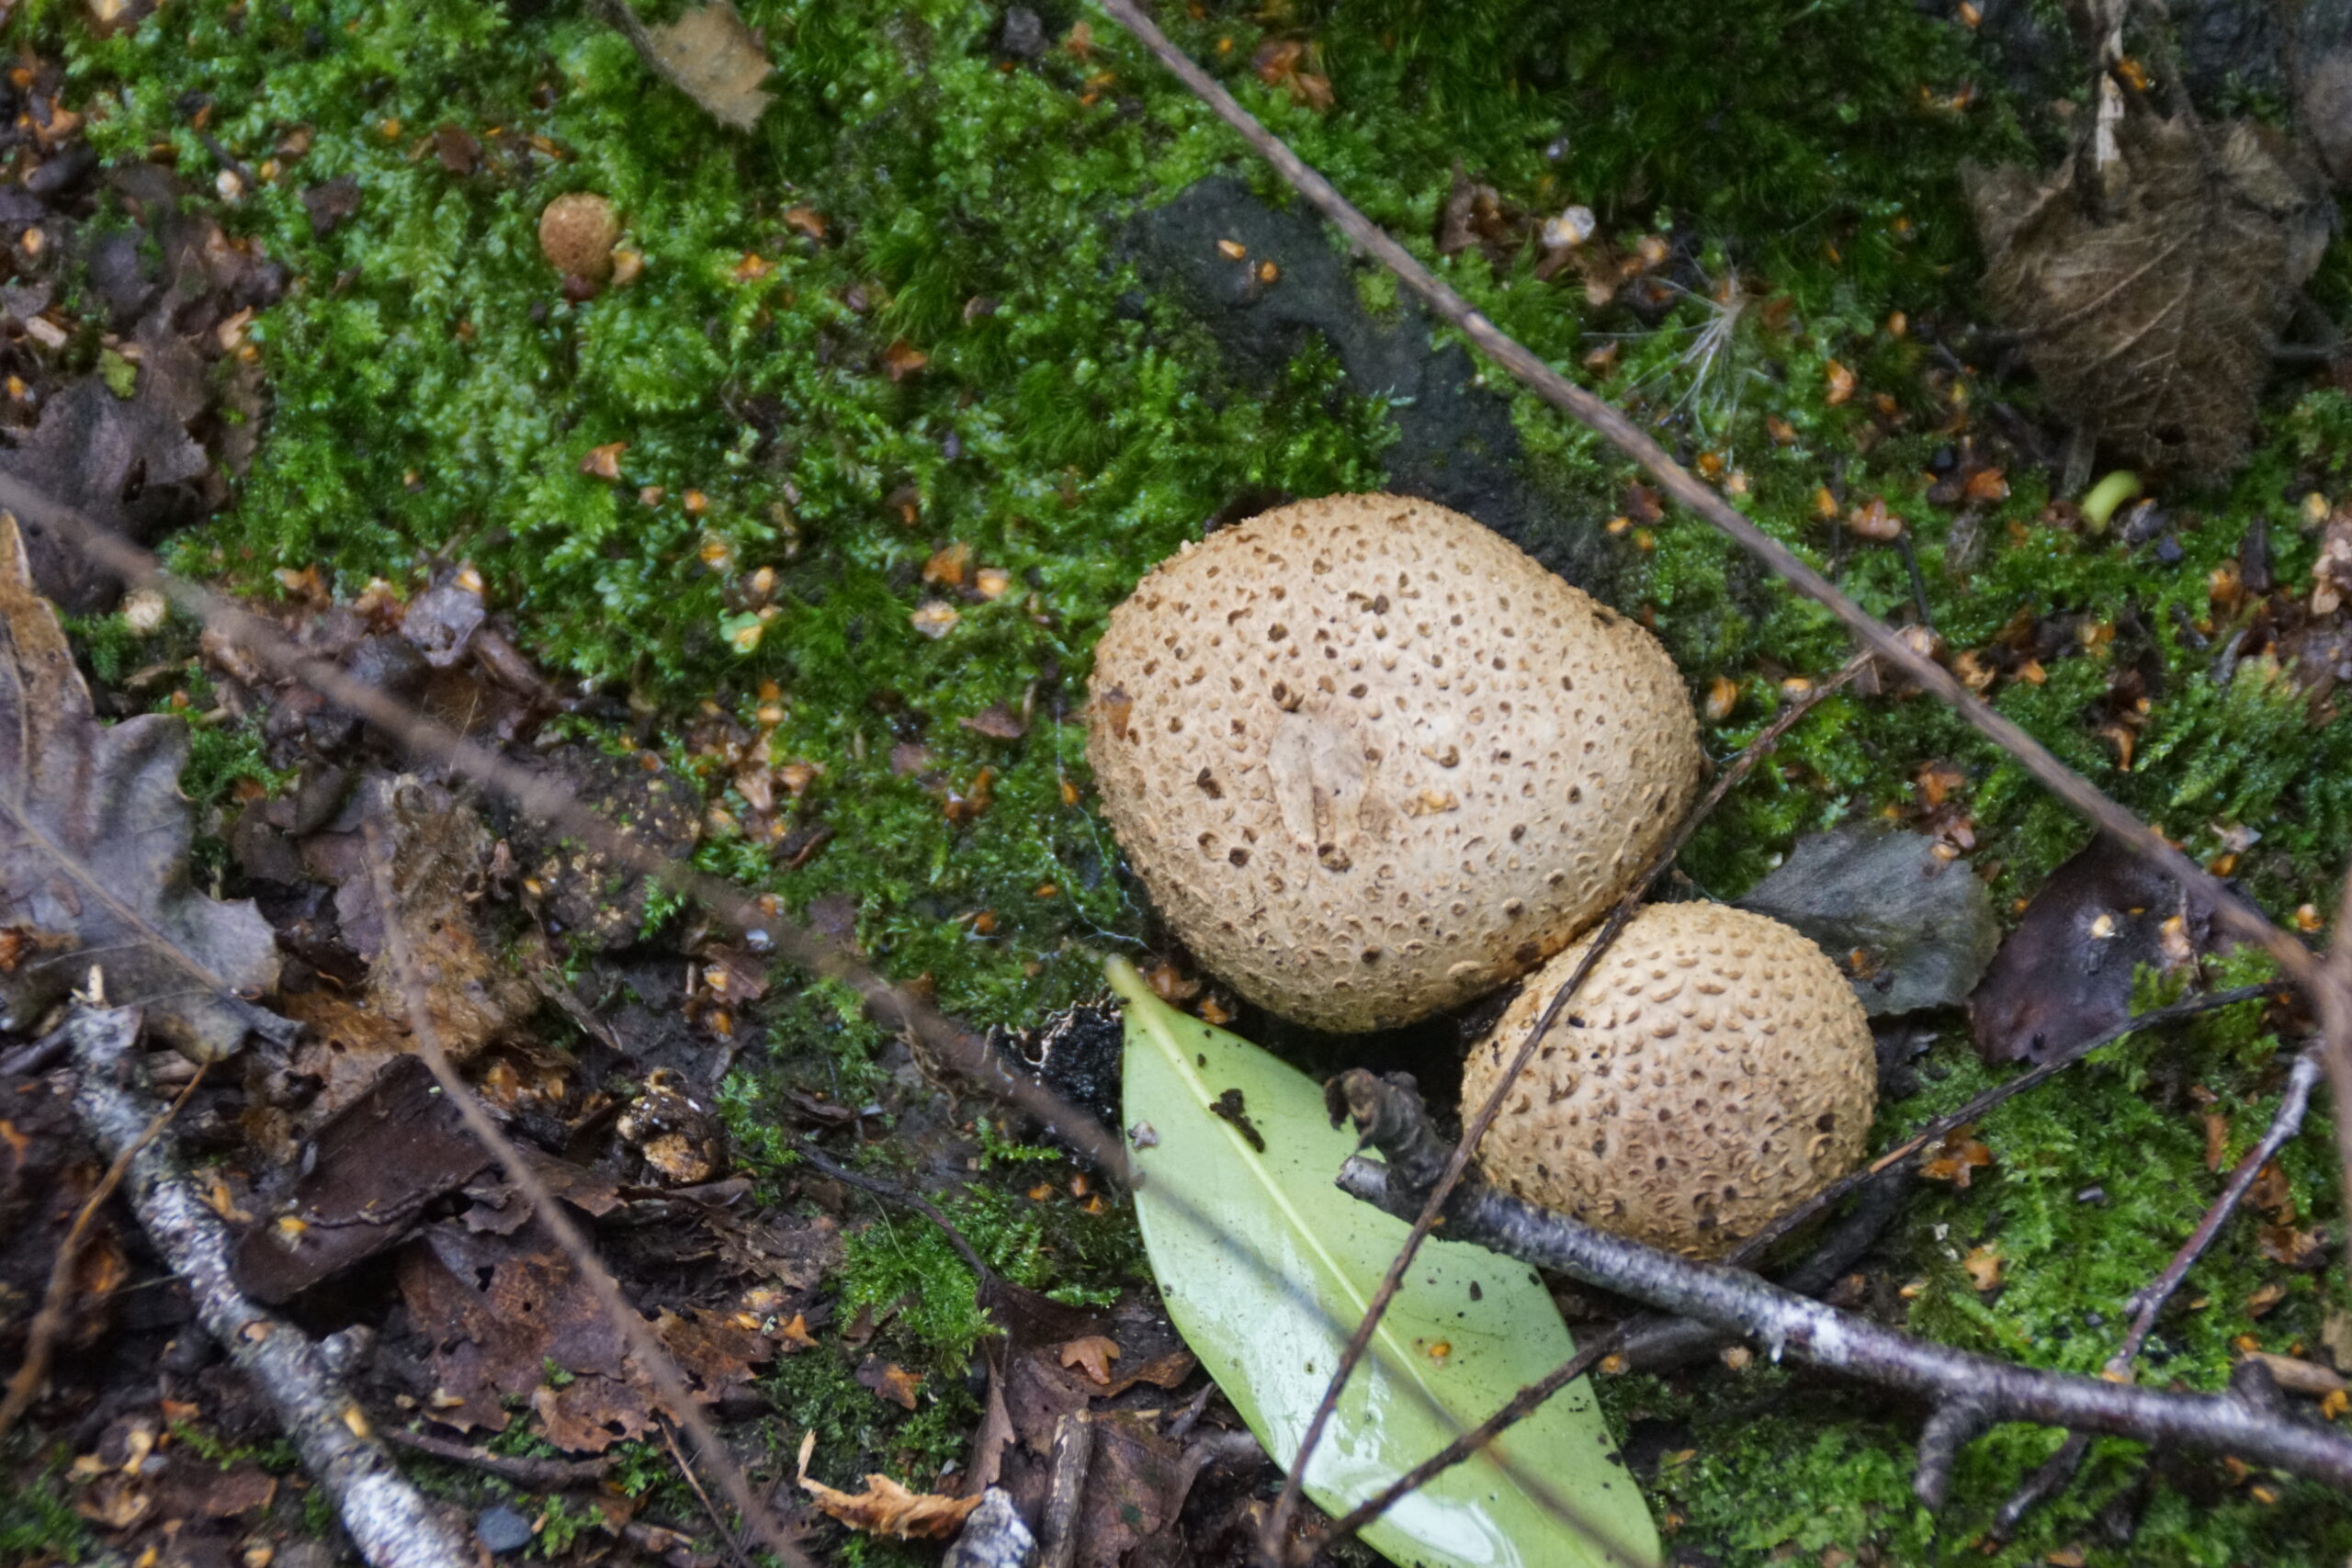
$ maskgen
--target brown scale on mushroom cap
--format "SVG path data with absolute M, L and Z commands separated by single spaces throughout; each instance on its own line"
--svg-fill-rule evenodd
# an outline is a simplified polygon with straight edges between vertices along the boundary
M 1711 903 L 1650 905 L 1636 915 L 1548 1033 L 1481 1145 L 1478 1161 L 1489 1180 L 1518 1196 L 1625 1236 L 1700 1258 L 1715 1258 L 1851 1168 L 1861 1156 L 1875 1107 L 1877 1060 L 1867 1019 L 1848 981 L 1811 940 L 1769 918 Z M 1566 982 L 1586 944 L 1579 942 L 1535 975 L 1493 1031 L 1469 1052 L 1462 1091 L 1465 1109 L 1482 1105 L 1556 988 Z
M 1358 1031 L 1401 1024 L 1465 1001 L 1543 962 L 1622 895 L 1689 807 L 1702 769 L 1694 714 L 1679 673 L 1657 640 L 1469 518 L 1424 501 L 1365 494 L 1289 504 L 1219 532 L 1160 564 L 1114 613 L 1094 653 L 1088 748 L 1110 824 L 1169 924 L 1206 968 L 1268 1010 L 1326 1030 Z

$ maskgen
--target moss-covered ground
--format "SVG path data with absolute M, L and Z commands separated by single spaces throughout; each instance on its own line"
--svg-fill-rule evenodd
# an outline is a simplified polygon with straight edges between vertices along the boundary
M 800 908 L 843 898 L 876 961 L 975 1023 L 1023 1023 L 1097 988 L 1099 954 L 1147 931 L 1091 800 L 1076 710 L 1095 631 L 1136 576 L 1242 494 L 1372 488 L 1389 426 L 1320 354 L 1247 392 L 1182 305 L 1139 289 L 1118 243 L 1127 216 L 1215 172 L 1279 194 L 1228 133 L 1097 18 L 1046 4 L 1042 58 L 1004 57 L 995 6 L 744 0 L 775 62 L 775 103 L 752 134 L 729 132 L 653 77 L 587 7 L 442 0 L 175 0 L 133 31 L 97 39 L 65 0 L 44 0 L 12 24 L 72 62 L 72 102 L 108 153 L 169 156 L 204 185 L 219 144 L 257 176 L 222 219 L 294 269 L 290 294 L 254 323 L 275 401 L 262 454 L 232 510 L 171 547 L 178 569 L 266 595 L 277 569 L 318 566 L 344 593 L 469 559 L 529 654 L 569 684 L 625 699 L 644 721 L 626 739 L 700 766 L 684 735 L 704 703 L 772 730 L 775 761 L 812 766 L 799 812 L 836 837 L 797 870 L 741 835 L 707 843 L 706 862 Z M 2022 615 L 2078 629 L 1996 705 L 2203 857 L 2240 848 L 2237 874 L 2275 912 L 2319 903 L 2352 845 L 2352 737 L 2259 660 L 2217 681 L 2200 625 L 2249 525 L 2266 519 L 2281 581 L 2309 578 L 2302 497 L 2341 493 L 2352 400 L 2310 382 L 2276 391 L 2254 462 L 2225 483 L 2168 482 L 2179 558 L 2050 520 L 2047 476 L 2018 464 L 2004 499 L 1963 511 L 1928 499 L 1933 459 L 1998 400 L 2031 409 L 2031 388 L 1955 374 L 1924 327 L 1958 336 L 1975 262 L 1956 169 L 2054 146 L 2047 106 L 2018 106 L 1966 27 L 1901 0 L 1666 0 L 1638 7 L 1507 0 L 1163 6 L 1175 37 L 1367 211 L 1427 258 L 1456 164 L 1538 214 L 1580 201 L 1625 254 L 1658 237 L 1684 278 L 1736 284 L 1745 299 L 1713 361 L 1689 352 L 1725 306 L 1699 286 L 1646 317 L 1469 251 L 1437 265 L 1507 331 L 1651 413 L 1760 521 L 1883 615 L 1909 617 L 1916 590 L 1904 557 L 1823 521 L 1874 496 L 1908 522 L 1928 609 L 1953 649 L 1984 648 Z M 2225 1114 L 2230 1154 L 2256 1137 L 2276 1088 L 2255 1010 L 2137 1046 L 2007 1108 L 1977 1131 L 1995 1163 L 1914 1200 L 1888 1252 L 1917 1329 L 2024 1359 L 2089 1370 L 2109 1354 L 2127 1297 L 2165 1258 L 2212 1192 L 2204 1114 Z M 1721 1563 L 1972 1561 L 1988 1511 L 2054 1438 L 2005 1428 L 1971 1449 L 1939 1529 L 1907 1492 L 1916 1412 L 1783 1369 L 1608 1382 L 1615 1416 L 1676 1432 L 1655 1496 L 1676 1545 Z M 1804 829 L 1939 799 L 2006 900 L 2031 893 L 2085 834 L 2007 763 L 1924 700 L 1835 700 L 1702 832 L 1685 866 L 1711 892 L 1736 894 Z M 1996 1562 L 2337 1564 L 2352 1546 L 2352 1518 L 2319 1494 L 2182 1460 L 2143 1494 L 2137 1451 L 2116 1444 Z M 1686 519 L 1635 520 L 1618 533 L 1625 606 L 1656 624 L 1700 694 L 1732 682 L 1709 743 L 1727 754 L 1769 716 L 1780 682 L 1840 663 L 1845 637 Z M 2152 1376 L 2216 1386 L 2241 1335 L 2274 1350 L 2318 1345 L 2325 1278 L 2269 1262 L 2251 1222 L 2233 1228 L 2160 1331 Z M 916 1296 L 893 1341 L 957 1385 L 977 1325 L 967 1275 L 934 1234 L 909 1220 L 856 1239 L 843 1310 Z M 1136 1266 L 1128 1219 L 1022 1199 L 978 1193 L 961 1215 L 985 1253 L 1028 1284 L 1100 1289 Z M 919 1478 L 960 1447 L 967 1408 L 949 1399 L 899 1427 L 837 1363 L 806 1357 L 775 1376 L 785 1417 Z M 567 302 L 534 240 L 540 208 L 571 189 L 608 197 L 644 271 L 591 301 Z M 786 1073 L 866 1093 L 881 1041 L 844 1003 L 811 993 L 778 1012 L 768 1059 Z M 1514 407 L 1530 461 L 1564 512 L 1595 523 L 1629 511 L 1625 467 L 1525 396 Z M 1988 1081 L 1956 1028 L 1929 1053 L 1922 1094 L 1887 1109 L 1890 1134 Z M 1261 42 L 1309 40 L 1328 111 L 1252 73 Z M 2285 1160 L 2301 1224 L 2341 1225 L 2316 1134 Z M 2126 664 L 2156 673 L 2127 756 L 2112 731 L 2111 676 Z M 362 194 L 355 216 L 320 235 L 301 195 L 347 174 Z M 764 1086 L 753 1063 L 734 1085 L 737 1130 L 755 1146 Z M 995 739 L 962 723 L 999 705 L 1030 716 L 1024 737 Z M 465 174 L 435 154 L 445 126 L 484 149 Z M 1991 1246 L 2000 1283 L 1982 1290 L 1962 1260 Z M 619 443 L 611 479 L 582 466 Z M 2320 292 L 2342 303 L 2340 251 Z

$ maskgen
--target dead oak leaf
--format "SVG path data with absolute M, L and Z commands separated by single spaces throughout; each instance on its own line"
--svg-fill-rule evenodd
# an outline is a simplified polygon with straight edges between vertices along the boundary
M 2278 131 L 2247 122 L 2202 123 L 2187 115 L 2167 118 L 2102 76 L 2102 96 L 2072 154 L 2044 180 L 2015 166 L 1964 170 L 1964 182 L 1988 265 L 1983 288 L 1997 317 L 2025 335 L 2027 353 L 2054 408 L 2142 466 L 2226 474 L 2244 459 L 2273 347 L 2299 288 L 2316 269 L 2334 219 L 2318 169 Z
M 943 1540 L 956 1535 L 981 1499 L 977 1495 L 961 1498 L 913 1493 L 887 1475 L 878 1472 L 866 1475 L 866 1491 L 853 1495 L 811 1480 L 807 1472 L 817 1438 L 813 1429 L 804 1437 L 798 1454 L 798 1483 L 822 1512 L 854 1529 L 900 1540 Z
M 0 878 L 12 920 L 43 953 L 0 975 L 0 1028 L 26 1029 L 89 975 L 85 953 L 102 967 L 110 1003 L 145 1007 L 149 1022 L 181 1051 L 201 1061 L 228 1055 L 252 1032 L 290 1044 L 294 1027 L 251 1001 L 275 989 L 279 971 L 274 933 L 250 901 L 220 902 L 202 895 L 191 883 L 192 807 L 177 785 L 190 753 L 187 728 L 178 717 L 153 714 L 102 727 L 52 607 L 37 594 L 25 542 L 13 517 L 0 512 Z

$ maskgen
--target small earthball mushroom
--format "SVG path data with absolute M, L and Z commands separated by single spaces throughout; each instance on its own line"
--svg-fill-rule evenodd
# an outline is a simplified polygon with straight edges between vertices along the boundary
M 594 192 L 574 192 L 557 197 L 543 210 L 538 228 L 538 241 L 543 255 L 559 273 L 599 287 L 611 276 L 614 265 L 612 253 L 621 232 L 618 219 L 607 198 Z
M 1702 772 L 1695 717 L 1679 672 L 1656 639 L 1468 517 L 1425 502 L 1376 493 L 1296 502 L 1225 529 L 1159 565 L 1114 613 L 1097 646 L 1089 707 L 1089 750 L 1110 825 L 1170 927 L 1204 966 L 1267 1010 L 1322 1029 L 1353 1032 L 1402 1024 L 1465 1001 L 1544 961 L 1618 897 L 1679 820 Z
M 1876 1063 L 1872 1034 L 1850 985 L 1813 941 L 1767 917 L 1711 903 L 1673 903 L 1640 909 L 1547 1034 L 1482 1143 L 1478 1159 L 1488 1180 L 1521 1198 L 1634 1239 L 1702 1258 L 1718 1256 L 1851 1168 L 1861 1156 L 1875 1107 Z M 1577 942 L 1538 973 L 1464 1064 L 1464 1108 L 1480 1106 L 1588 943 Z

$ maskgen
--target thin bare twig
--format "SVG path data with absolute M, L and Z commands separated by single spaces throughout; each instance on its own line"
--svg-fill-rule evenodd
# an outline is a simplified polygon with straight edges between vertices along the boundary
M 740 1568 L 752 1568 L 734 1531 L 711 1499 L 677 1439 L 674 1428 L 664 1419 L 660 1424 L 665 1444 L 683 1478 L 718 1535 L 729 1559 Z
M 1534 1413 L 1548 1398 L 1589 1371 L 1613 1372 L 1670 1366 L 1724 1342 L 1725 1337 L 1716 1330 L 1683 1318 L 1641 1312 L 1612 1325 L 1542 1378 L 1521 1388 L 1482 1424 L 1462 1434 L 1340 1518 L 1315 1545 L 1318 1551 L 1367 1527 L 1402 1499 L 1435 1477 L 1488 1447 L 1501 1433 Z M 1901 1195 L 1893 1191 L 1881 1213 L 1858 1215 L 1780 1280 L 1782 1285 L 1808 1295 L 1818 1295 L 1834 1282 L 1882 1232 Z M 1730 1261 L 1743 1267 L 1746 1259 L 1736 1254 Z
M 232 1277 L 232 1239 L 225 1224 L 193 1189 L 166 1134 L 133 1149 L 126 1186 L 143 1231 L 194 1302 L 198 1321 L 269 1401 L 309 1472 L 330 1499 L 361 1555 L 375 1568 L 471 1568 L 475 1554 L 401 1476 L 317 1344 L 293 1324 L 265 1312 L 238 1289 Z M 118 1153 L 133 1146 L 155 1119 L 156 1101 L 134 1047 L 141 1032 L 137 1010 L 77 1007 L 72 1024 L 79 1078 L 75 1109 L 101 1147 Z
M 82 1248 L 98 1213 L 126 1176 L 133 1159 L 175 1119 L 204 1079 L 206 1067 L 201 1065 L 171 1102 L 154 1115 L 138 1137 L 119 1152 L 76 1213 L 57 1252 L 40 1305 L 28 1328 L 23 1358 L 0 1403 L 0 1439 L 4 1439 L 35 1399 L 46 1377 L 56 1339 L 64 1328 Z
M 2347 868 L 2340 891 L 2335 923 L 2324 971 L 2324 982 L 2314 988 L 2312 998 L 2324 1048 L 2330 1091 L 2335 1105 L 2334 1127 L 2339 1162 L 2347 1173 L 2352 1173 L 2352 868 Z M 2352 1205 L 2352 1178 L 2348 1178 L 2345 1194 L 2347 1205 Z
M 534 1490 L 549 1491 L 596 1486 L 609 1474 L 610 1461 L 601 1459 L 573 1461 L 499 1454 L 469 1444 L 389 1425 L 379 1433 L 388 1443 L 440 1460 L 474 1468 Z
M 1677 858 L 1693 832 L 1724 797 L 1806 713 L 1860 675 L 1870 660 L 1864 654 L 1785 706 L 1722 773 L 1589 939 L 1583 953 L 1529 1032 L 1493 1089 L 1464 1129 L 1343 1350 L 1303 1436 L 1279 1497 L 1261 1531 L 1261 1554 L 1278 1562 L 1316 1447 L 1335 1413 L 1345 1386 L 1362 1359 L 1418 1253 L 1443 1213 L 1447 1198 L 1464 1176 L 1482 1139 L 1498 1115 L 1514 1083 L 1566 1007 L 1632 919 L 1651 887 Z
M 623 1295 L 588 1241 L 533 1166 L 504 1134 L 449 1061 L 434 1021 L 425 983 L 401 919 L 382 830 L 371 816 L 364 824 L 369 874 L 383 919 L 385 957 L 402 998 L 416 1051 L 469 1130 L 532 1202 L 537 1216 L 554 1235 L 669 1411 L 696 1439 L 733 1506 L 769 1551 L 793 1568 L 814 1568 L 725 1450 L 660 1338 Z
M 1915 1487 L 1932 1507 L 1949 1455 L 1985 1423 L 2021 1421 L 2222 1452 L 2352 1490 L 2352 1438 L 2236 1391 L 2216 1396 L 2177 1393 L 2024 1367 L 1927 1342 L 1782 1289 L 1739 1269 L 1690 1259 L 1600 1231 L 1473 1181 L 1459 1188 L 1446 1207 L 1447 1235 L 1756 1341 L 1776 1359 L 1783 1354 L 1928 1400 L 1933 1407 Z M 1346 1076 L 1349 1104 L 1367 1108 L 1358 1125 L 1387 1162 L 1352 1157 L 1340 1175 L 1340 1189 L 1400 1218 L 1418 1211 L 1423 1197 L 1416 1173 L 1436 1168 L 1443 1146 L 1410 1090 L 1358 1070 Z
M 2263 1169 L 2301 1130 L 2312 1090 L 2323 1072 L 2320 1047 L 2307 1047 L 2296 1056 L 2278 1109 L 2262 1139 L 2241 1159 L 2219 1195 L 2163 1270 L 2132 1298 L 2132 1316 L 2125 1337 L 2102 1371 L 2109 1382 L 2127 1382 L 2133 1376 L 2133 1364 L 2161 1312 L 2233 1214 Z M 2078 1430 L 2001 1506 L 1989 1533 L 1995 1542 L 2007 1542 L 2030 1508 L 2066 1487 L 2088 1450 L 2090 1436 Z

